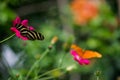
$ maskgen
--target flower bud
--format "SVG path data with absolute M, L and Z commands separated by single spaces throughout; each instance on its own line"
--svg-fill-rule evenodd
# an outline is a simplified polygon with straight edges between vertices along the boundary
M 51 41 L 51 44 L 55 44 L 57 42 L 58 38 L 57 36 L 54 36 Z

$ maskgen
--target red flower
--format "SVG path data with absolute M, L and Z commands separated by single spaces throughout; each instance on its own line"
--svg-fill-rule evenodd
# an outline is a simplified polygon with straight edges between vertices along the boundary
M 78 55 L 78 54 L 75 50 L 71 50 L 70 52 L 72 56 L 73 55 L 74 56 L 74 60 L 75 60 L 81 65 L 86 64 L 87 66 L 90 62 L 90 60 L 86 59 L 84 59 Z
M 28 26 L 28 20 L 23 20 L 21 21 L 20 17 L 16 17 L 16 18 L 13 22 L 13 26 L 10 28 L 12 32 L 14 32 L 18 38 L 21 38 L 23 40 L 28 40 L 28 38 L 24 36 L 22 36 L 20 31 L 16 28 L 16 25 L 20 24 L 29 29 L 29 30 L 33 30 L 35 29 L 31 26 Z

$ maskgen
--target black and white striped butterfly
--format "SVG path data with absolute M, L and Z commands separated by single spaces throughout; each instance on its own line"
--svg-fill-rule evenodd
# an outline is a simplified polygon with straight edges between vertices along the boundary
M 16 24 L 16 26 L 15 26 L 18 31 L 20 31 L 20 34 L 25 37 L 26 37 L 30 40 L 44 40 L 44 36 L 40 33 L 33 30 L 31 30 L 24 26 L 20 24 Z

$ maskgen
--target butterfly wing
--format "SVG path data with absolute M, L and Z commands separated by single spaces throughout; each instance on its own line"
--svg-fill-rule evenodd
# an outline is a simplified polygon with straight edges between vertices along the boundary
M 40 33 L 35 31 L 32 31 L 28 30 L 26 37 L 30 40 L 44 40 L 44 36 Z
M 74 44 L 72 44 L 71 48 L 75 50 L 81 58 L 82 54 L 83 56 L 83 52 L 82 48 L 81 48 Z
M 82 57 L 86 59 L 95 58 L 101 58 L 103 56 L 99 53 L 94 51 L 86 50 L 85 49 L 83 56 Z

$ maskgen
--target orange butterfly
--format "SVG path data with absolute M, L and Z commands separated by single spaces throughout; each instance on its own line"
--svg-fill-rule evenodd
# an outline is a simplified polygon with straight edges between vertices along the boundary
M 71 49 L 71 54 L 73 55 L 75 60 L 79 62 L 79 64 L 89 64 L 91 62 L 87 59 L 96 58 L 101 58 L 103 56 L 101 54 L 95 51 L 88 50 L 84 50 L 76 45 L 74 44 L 72 44 L 71 47 L 72 51 Z

